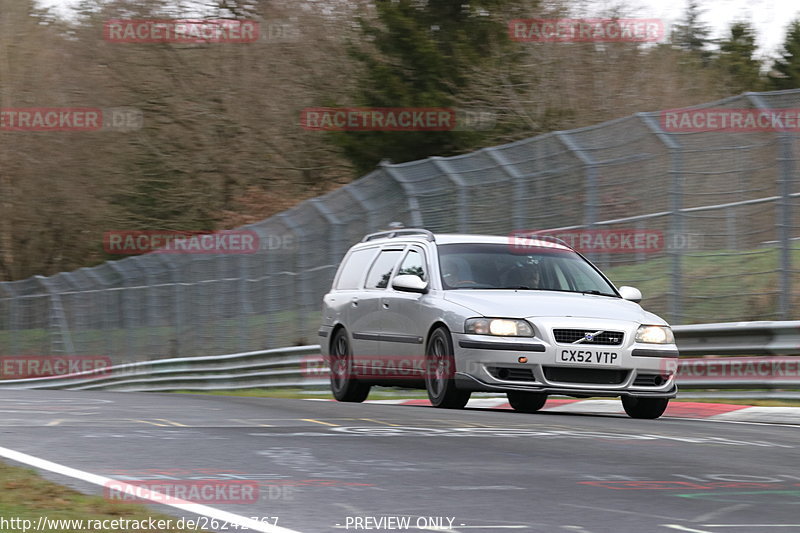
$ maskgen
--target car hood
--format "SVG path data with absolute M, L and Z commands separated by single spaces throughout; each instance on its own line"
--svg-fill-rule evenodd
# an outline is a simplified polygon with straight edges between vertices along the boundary
M 478 316 L 519 318 L 534 317 L 567 317 L 612 319 L 649 324 L 667 324 L 664 320 L 655 315 L 644 310 L 637 304 L 620 298 L 574 293 L 526 290 L 453 290 L 445 291 L 444 299 L 470 309 Z

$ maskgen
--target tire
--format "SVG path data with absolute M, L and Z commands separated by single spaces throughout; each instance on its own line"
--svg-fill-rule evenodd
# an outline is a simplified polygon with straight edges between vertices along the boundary
M 458 390 L 453 377 L 455 370 L 455 362 L 453 345 L 451 336 L 448 330 L 443 327 L 439 327 L 433 331 L 428 341 L 425 359 L 426 363 L 425 376 L 425 385 L 431 404 L 435 407 L 439 408 L 462 409 L 467 403 L 471 395 L 471 391 Z
M 527 413 L 533 413 L 540 410 L 544 406 L 547 399 L 547 394 L 534 392 L 510 391 L 506 395 L 511 406 L 515 411 Z
M 340 328 L 334 336 L 330 348 L 330 382 L 333 395 L 339 402 L 363 402 L 367 397 L 370 391 L 370 385 L 361 383 L 353 376 L 352 363 L 352 353 L 346 331 Z
M 622 403 L 625 411 L 631 418 L 642 419 L 657 419 L 663 414 L 667 407 L 669 402 L 669 398 L 646 398 L 627 396 L 622 398 Z

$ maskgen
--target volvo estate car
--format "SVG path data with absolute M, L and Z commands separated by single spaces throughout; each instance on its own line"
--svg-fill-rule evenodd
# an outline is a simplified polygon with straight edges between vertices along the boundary
M 330 292 L 324 296 L 322 324 L 320 330 L 322 353 L 329 365 L 332 394 L 341 402 L 362 402 L 374 385 L 425 388 L 433 406 L 447 408 L 464 408 L 473 391 L 505 392 L 513 409 L 527 413 L 541 409 L 549 395 L 620 397 L 627 415 L 636 418 L 658 418 L 678 391 L 673 377 L 678 352 L 670 326 L 661 318 L 640 308 L 641 293 L 633 287 L 615 287 L 597 267 L 566 244 L 550 239 L 432 233 L 423 229 L 400 229 L 367 235 L 348 251 L 338 269 Z

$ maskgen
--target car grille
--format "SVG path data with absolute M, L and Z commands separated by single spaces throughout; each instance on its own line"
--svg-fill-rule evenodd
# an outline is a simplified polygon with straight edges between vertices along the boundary
M 542 366 L 545 378 L 550 381 L 570 383 L 617 385 L 623 383 L 626 379 L 629 371 L 624 370 L 557 367 Z
M 599 330 L 577 329 L 554 329 L 553 332 L 556 342 L 563 344 L 572 344 L 581 339 L 585 339 L 585 334 L 593 334 Z M 585 340 L 580 344 L 595 345 L 621 345 L 625 333 L 617 331 L 600 331 L 602 332 L 594 336 L 592 341 Z
M 497 379 L 513 381 L 536 381 L 532 371 L 530 368 L 511 367 L 487 367 L 488 372 Z
M 667 382 L 667 377 L 660 374 L 643 373 L 639 373 L 636 377 L 634 381 L 633 386 L 660 386 Z

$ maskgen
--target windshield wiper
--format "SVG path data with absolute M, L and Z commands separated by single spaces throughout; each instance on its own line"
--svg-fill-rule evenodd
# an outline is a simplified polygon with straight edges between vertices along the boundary
M 613 294 L 603 293 L 597 290 L 589 290 L 587 291 L 579 291 L 583 294 L 599 295 L 606 296 L 617 296 Z

